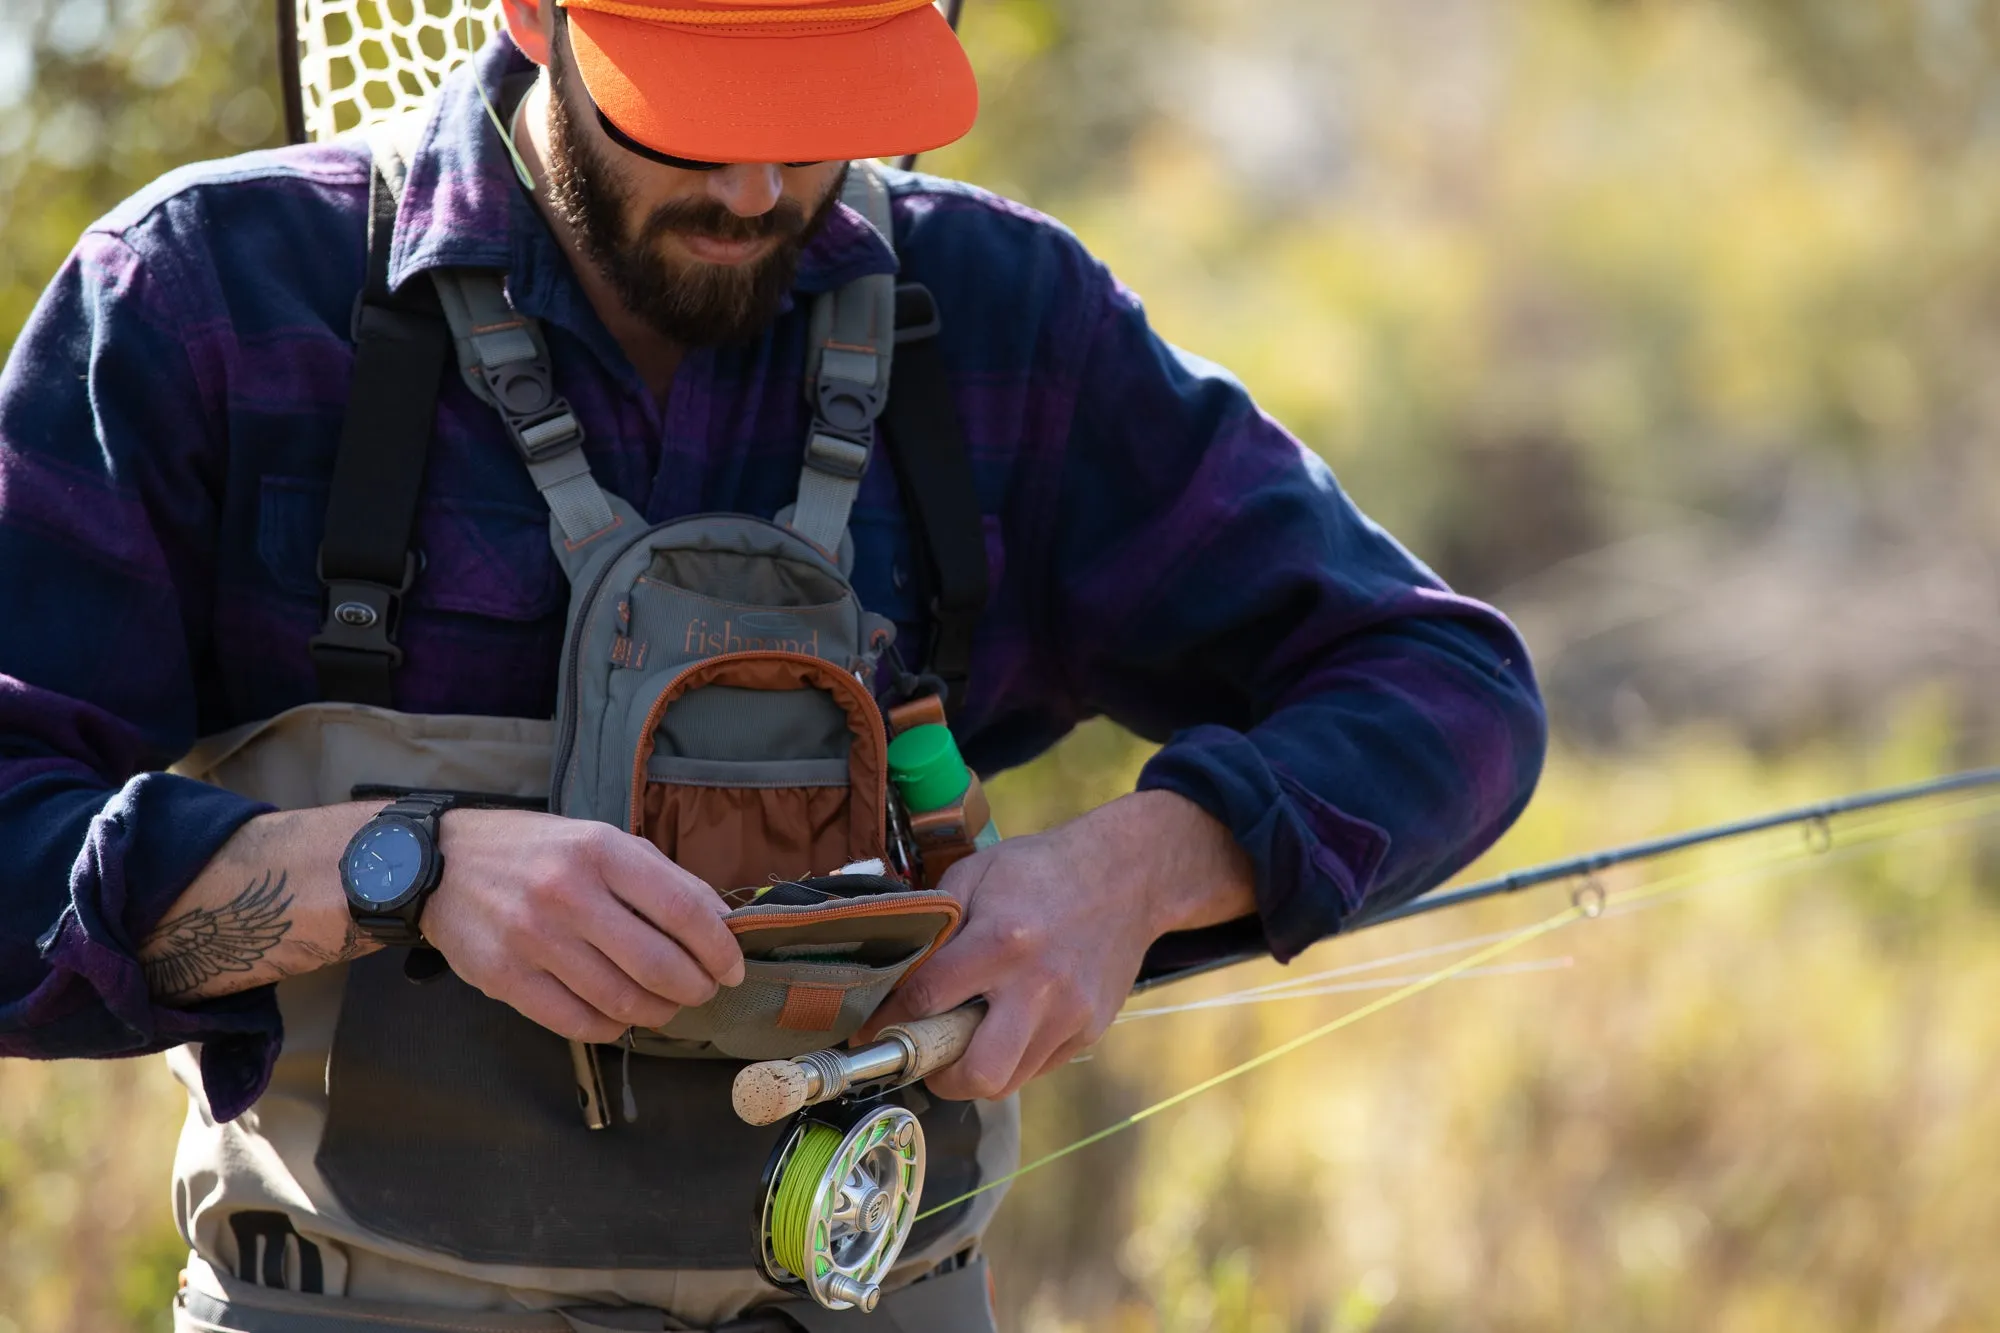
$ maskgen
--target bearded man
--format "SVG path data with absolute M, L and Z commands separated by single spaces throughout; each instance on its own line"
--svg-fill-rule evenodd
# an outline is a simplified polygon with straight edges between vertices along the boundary
M 504 274 L 505 317 L 467 339 L 538 325 L 581 472 L 646 525 L 688 515 L 802 516 L 808 322 L 816 298 L 878 273 L 925 292 L 906 338 L 932 355 L 933 416 L 958 420 L 972 499 L 925 535 L 911 519 L 923 488 L 859 455 L 842 554 L 860 601 L 950 677 L 951 729 L 977 772 L 1019 765 L 1098 713 L 1162 743 L 1131 792 L 1061 827 L 979 850 L 944 877 L 964 924 L 875 1018 L 928 1016 L 983 996 L 988 1015 L 962 1060 L 928 1080 L 939 1153 L 966 1186 L 1004 1174 L 1014 1152 L 1013 1094 L 1102 1035 L 1137 978 L 1261 949 L 1280 959 L 1438 883 L 1492 842 L 1524 805 L 1541 765 L 1545 723 L 1523 646 L 1496 612 L 1453 593 L 1348 502 L 1326 467 L 1256 408 L 1236 380 L 1153 335 L 1137 302 L 1055 222 L 971 186 L 887 171 L 886 235 L 842 198 L 849 160 L 936 148 L 970 129 L 976 92 L 957 40 L 928 4 L 777 0 L 506 0 L 506 32 L 445 84 L 388 188 L 360 137 L 188 167 L 161 180 L 88 230 L 31 318 L 0 379 L 0 697 L 0 1053 L 53 1059 L 167 1052 L 192 1101 L 173 1197 L 191 1251 L 176 1327 L 222 1331 L 992 1328 L 980 1243 L 998 1190 L 919 1228 L 875 1315 L 837 1314 L 765 1284 L 748 1255 L 751 1192 L 721 1131 L 699 1130 L 728 1061 L 648 1059 L 626 1122 L 594 1138 L 544 1085 L 493 1082 L 509 1051 L 620 1042 L 744 982 L 746 962 L 717 891 L 634 832 L 505 800 L 436 802 L 421 819 L 433 874 L 391 923 L 368 913 L 343 854 L 398 796 L 362 783 L 377 739 L 440 759 L 423 787 L 481 790 L 525 754 L 545 785 L 569 594 L 532 430 L 437 361 L 393 354 L 399 332 L 438 322 L 430 278 L 458 270 Z M 927 560 L 969 540 L 991 593 L 956 662 Z M 397 500 L 398 452 L 379 447 L 414 410 L 430 430 L 419 490 Z M 375 984 L 393 941 L 428 944 L 446 976 Z M 392 537 L 398 573 L 343 572 L 337 536 Z

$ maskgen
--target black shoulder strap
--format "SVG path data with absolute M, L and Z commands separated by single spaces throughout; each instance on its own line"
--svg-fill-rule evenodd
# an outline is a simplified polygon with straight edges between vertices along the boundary
M 366 285 L 357 303 L 354 326 L 357 348 L 347 410 L 334 467 L 318 568 L 326 599 L 323 626 L 309 644 L 322 696 L 328 700 L 391 706 L 391 679 L 403 656 L 395 641 L 402 601 L 417 571 L 411 540 L 442 377 L 451 365 L 452 338 L 431 282 L 411 282 L 400 295 L 389 290 L 389 253 L 396 211 L 395 197 L 378 169 L 371 177 Z
M 910 510 L 934 629 L 921 670 L 945 682 L 947 711 L 955 715 L 962 702 L 969 672 L 974 631 L 989 597 L 989 576 L 981 512 L 964 435 L 951 394 L 944 359 L 936 338 L 941 325 L 935 298 L 922 284 L 906 283 L 896 287 L 896 362 L 882 425 L 904 501 Z

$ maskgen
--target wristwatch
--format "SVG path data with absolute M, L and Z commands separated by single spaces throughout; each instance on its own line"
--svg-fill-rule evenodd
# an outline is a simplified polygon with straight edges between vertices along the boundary
M 388 945 L 420 945 L 424 942 L 417 925 L 426 901 L 442 879 L 444 860 L 437 844 L 441 814 L 455 806 L 453 797 L 431 793 L 410 793 L 380 811 L 353 836 L 341 857 L 340 874 L 352 918 L 364 935 Z

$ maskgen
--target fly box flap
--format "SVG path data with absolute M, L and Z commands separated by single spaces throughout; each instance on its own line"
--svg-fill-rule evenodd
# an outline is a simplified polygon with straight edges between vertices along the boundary
M 727 921 L 745 955 L 745 980 L 699 1008 L 684 1010 L 662 1029 L 631 1034 L 634 1050 L 659 1054 L 712 1054 L 750 1060 L 787 1058 L 841 1042 L 852 1036 L 894 988 L 949 938 L 961 918 L 959 902 L 947 893 L 906 891 L 898 880 L 844 874 L 776 885 L 758 900 L 729 914 Z

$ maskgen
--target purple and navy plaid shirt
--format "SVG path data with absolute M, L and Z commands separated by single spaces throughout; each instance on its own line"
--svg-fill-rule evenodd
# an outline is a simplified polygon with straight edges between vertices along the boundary
M 969 761 L 985 774 L 1024 762 L 1096 713 L 1164 742 L 1140 783 L 1187 795 L 1229 826 L 1256 864 L 1259 922 L 1179 942 L 1182 961 L 1260 940 L 1283 960 L 1370 910 L 1431 888 L 1494 840 L 1527 801 L 1544 752 L 1545 721 L 1523 645 L 1496 612 L 1453 593 L 1349 502 L 1326 466 L 1256 408 L 1238 381 L 1153 335 L 1138 301 L 1055 222 L 961 183 L 893 173 L 895 239 L 904 277 L 930 286 L 943 314 L 942 348 L 972 456 L 994 578 L 958 732 Z M 160 771 L 198 738 L 317 698 L 307 645 L 322 615 L 315 560 L 354 358 L 349 315 L 363 278 L 369 159 L 350 139 L 196 165 L 168 175 L 88 230 L 43 297 L 0 377 L 0 1056 L 114 1056 L 199 1042 L 214 1112 L 233 1117 L 259 1094 L 282 1036 L 271 988 L 178 1008 L 150 998 L 134 950 L 223 842 L 263 806 Z M 516 306 L 545 323 L 559 384 L 585 425 L 595 475 L 654 522 L 705 510 L 771 515 L 795 496 L 806 430 L 803 298 L 754 344 L 691 350 L 663 403 L 650 394 L 583 296 L 561 251 L 517 181 L 475 92 L 527 67 L 504 37 L 451 80 L 413 167 L 394 235 L 394 284 L 439 265 L 503 268 Z M 552 714 L 567 588 L 547 545 L 546 514 L 496 415 L 447 375 L 416 536 L 427 562 L 405 610 L 395 702 L 404 711 L 542 717 Z M 910 533 L 890 468 L 869 472 L 853 520 L 859 595 L 922 643 Z M 882 237 L 844 206 L 803 254 L 800 297 L 898 266 Z

